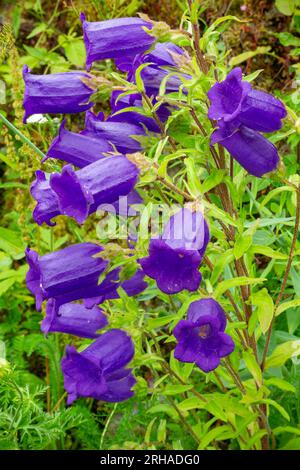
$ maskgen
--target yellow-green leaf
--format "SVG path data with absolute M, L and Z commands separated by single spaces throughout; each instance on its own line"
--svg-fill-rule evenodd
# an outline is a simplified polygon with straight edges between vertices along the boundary
M 257 307 L 257 314 L 261 329 L 263 333 L 267 332 L 271 323 L 274 313 L 274 303 L 266 288 L 264 288 L 257 292 L 252 294 L 252 304 Z

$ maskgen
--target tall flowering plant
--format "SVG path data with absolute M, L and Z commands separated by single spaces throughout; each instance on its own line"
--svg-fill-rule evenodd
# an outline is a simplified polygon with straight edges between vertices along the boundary
M 254 86 L 255 75 L 247 76 L 241 67 L 230 68 L 225 52 L 216 47 L 220 21 L 213 24 L 201 35 L 199 27 L 199 2 L 188 0 L 181 29 L 173 30 L 144 16 L 97 21 L 81 13 L 87 70 L 37 76 L 24 66 L 24 122 L 29 121 L 32 114 L 62 115 L 63 120 L 42 161 L 46 169 L 38 170 L 30 192 L 36 203 L 33 216 L 35 223 L 52 225 L 68 218 L 79 226 L 98 221 L 98 216 L 109 215 L 120 225 L 129 221 L 124 237 L 115 231 L 110 243 L 102 223 L 97 228 L 98 241 L 92 237 L 48 253 L 39 253 L 31 246 L 25 251 L 29 268 L 26 280 L 28 289 L 35 297 L 37 310 L 46 309 L 41 329 L 46 336 L 56 332 L 74 336 L 61 362 L 68 405 L 81 397 L 115 403 L 137 397 L 160 397 L 160 404 L 148 405 L 148 412 L 164 414 L 185 428 L 194 448 L 209 448 L 211 443 L 231 440 L 236 449 L 269 449 L 283 429 L 272 429 L 270 419 L 274 407 L 285 419 L 287 412 L 270 397 L 273 386 L 286 391 L 292 389 L 279 368 L 300 353 L 300 339 L 282 341 L 272 334 L 277 315 L 300 304 L 292 292 L 285 294 L 296 250 L 300 205 L 300 191 L 296 181 L 284 168 L 275 133 L 284 125 L 293 133 L 293 117 L 280 99 Z M 263 188 L 268 192 L 265 203 L 281 191 L 293 194 L 293 236 L 282 253 L 273 251 L 262 241 L 265 209 L 247 194 L 249 187 Z M 274 297 L 268 290 L 268 269 L 261 273 L 254 267 L 257 253 L 284 261 L 282 281 Z M 98 91 L 107 86 L 111 91 L 110 113 L 103 113 Z M 98 64 L 109 59 L 114 62 L 115 71 L 105 77 Z M 72 116 L 79 113 L 84 118 L 80 129 L 71 131 Z M 244 206 L 258 206 L 258 213 L 247 217 Z M 164 208 L 164 219 L 153 215 L 156 204 Z M 152 420 L 147 429 L 148 440 L 154 424 Z M 160 425 L 166 434 L 166 422 L 164 418 Z M 223 22 L 238 19 L 224 17 Z

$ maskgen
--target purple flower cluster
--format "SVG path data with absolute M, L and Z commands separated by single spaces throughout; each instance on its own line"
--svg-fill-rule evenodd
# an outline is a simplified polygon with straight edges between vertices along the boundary
M 208 117 L 217 122 L 218 127 L 211 136 L 211 145 L 218 143 L 227 149 L 230 154 L 251 174 L 258 177 L 275 170 L 279 162 L 279 157 L 276 147 L 261 134 L 279 130 L 282 126 L 281 120 L 287 115 L 286 110 L 282 102 L 267 93 L 253 89 L 250 83 L 242 80 L 242 72 L 241 68 L 235 68 L 228 75 L 224 81 L 216 83 L 207 93 L 211 103 L 208 112 Z
M 184 86 L 191 77 L 180 72 L 178 65 L 185 51 L 171 43 L 156 43 L 151 31 L 153 24 L 140 18 L 123 18 L 91 23 L 81 14 L 88 72 L 96 61 L 113 59 L 117 68 L 126 74 L 127 80 L 137 87 L 130 93 L 117 89 L 111 93 L 111 112 L 108 116 L 92 110 L 96 81 L 90 73 L 81 72 L 70 72 L 47 75 L 33 75 L 25 65 L 23 72 L 25 86 L 24 103 L 24 123 L 32 115 L 38 113 L 60 114 L 85 113 L 85 124 L 81 131 L 76 133 L 66 128 L 66 120 L 62 121 L 58 134 L 52 141 L 44 159 L 54 159 L 66 162 L 61 171 L 48 174 L 38 170 L 30 192 L 37 203 L 33 215 L 35 223 L 53 225 L 53 219 L 62 215 L 73 218 L 81 225 L 100 205 L 111 204 L 117 208 L 119 200 L 125 197 L 133 204 L 142 200 L 135 189 L 139 176 L 139 170 L 128 155 L 143 150 L 144 136 L 150 132 L 158 134 L 172 112 L 172 106 L 159 103 L 158 97 L 162 88 L 165 93 L 188 92 Z M 35 297 L 38 311 L 46 302 L 46 314 L 41 327 L 44 334 L 59 332 L 93 340 L 87 348 L 80 352 L 68 345 L 62 366 L 69 404 L 79 397 L 93 397 L 99 400 L 117 402 L 130 398 L 135 380 L 131 369 L 126 367 L 134 356 L 134 346 L 129 336 L 121 330 L 111 329 L 103 334 L 98 333 L 110 323 L 101 305 L 105 300 L 119 298 L 118 288 L 122 287 L 129 297 L 137 295 L 146 288 L 145 275 L 155 280 L 159 289 L 166 294 L 176 294 L 186 289 L 191 292 L 198 291 L 202 276 L 199 271 L 210 237 L 207 223 L 201 211 L 186 206 L 170 217 L 161 235 L 151 238 L 148 255 L 138 260 L 141 268 L 129 279 L 121 281 L 120 268 L 111 269 L 109 261 L 101 257 L 104 248 L 94 243 L 79 243 L 42 256 L 32 249 L 25 250 L 29 268 L 26 279 L 28 288 Z M 250 83 L 243 81 L 241 69 L 233 69 L 224 81 L 216 83 L 209 91 L 210 107 L 207 115 L 217 126 L 211 137 L 211 145 L 220 144 L 251 174 L 259 176 L 274 170 L 279 160 L 276 147 L 262 135 L 281 128 L 281 122 L 287 113 L 283 104 L 269 94 L 253 89 Z M 219 366 L 221 358 L 230 354 L 234 348 L 233 340 L 225 333 L 226 317 L 223 309 L 214 299 L 209 298 L 190 303 L 186 320 L 181 320 L 174 329 L 174 335 L 178 342 L 174 355 L 180 361 L 194 363 L 206 373 Z M 145 100 L 156 106 L 156 117 L 141 111 Z

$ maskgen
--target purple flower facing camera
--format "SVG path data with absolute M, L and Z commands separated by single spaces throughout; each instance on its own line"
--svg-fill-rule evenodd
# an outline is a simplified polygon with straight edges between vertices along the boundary
M 230 336 L 224 333 L 226 325 L 226 317 L 224 311 L 218 302 L 211 298 L 206 298 L 191 303 L 188 309 L 187 315 L 187 319 L 179 321 L 172 332 L 177 340 L 177 345 L 174 352 L 175 358 L 182 362 L 194 363 L 203 371 L 207 373 L 217 368 L 220 363 L 221 358 L 225 357 L 232 353 L 234 349 L 234 343 Z
M 198 289 L 201 281 L 201 276 L 199 269 L 207 245 L 209 241 L 209 232 L 207 224 L 201 212 L 194 211 L 184 208 L 171 217 L 169 221 L 165 226 L 163 234 L 157 239 L 152 238 L 150 241 L 148 256 L 139 260 L 144 273 L 155 280 L 159 289 L 168 294 L 174 294 L 186 289 L 190 291 L 194 291 Z

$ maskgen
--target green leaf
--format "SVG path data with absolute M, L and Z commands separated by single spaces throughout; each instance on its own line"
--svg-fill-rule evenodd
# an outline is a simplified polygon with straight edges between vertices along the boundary
M 33 29 L 27 37 L 27 39 L 31 39 L 32 38 L 38 34 L 40 34 L 42 32 L 46 31 L 48 27 L 47 23 L 40 23 Z
M 290 308 L 294 308 L 300 306 L 300 299 L 293 299 L 295 300 L 285 302 L 279 305 L 276 311 L 276 316 L 280 315 L 282 313 L 288 309 Z
M 160 404 L 152 407 L 148 410 L 147 409 L 147 413 L 152 414 L 161 413 L 165 413 L 175 420 L 178 420 L 178 414 L 176 410 L 170 405 L 164 404 Z
M 261 203 L 260 206 L 262 207 L 266 205 L 272 198 L 278 195 L 281 195 L 283 191 L 290 192 L 295 192 L 295 188 L 291 186 L 281 186 L 270 191 Z
M 84 44 L 82 40 L 78 38 L 74 39 L 73 37 L 71 41 L 65 43 L 63 47 L 64 48 L 65 54 L 68 60 L 71 64 L 79 67 L 83 67 L 84 66 L 86 53 Z
M 285 15 L 290 16 L 294 13 L 296 5 L 296 0 L 275 0 L 275 4 L 277 9 L 282 13 Z
M 283 365 L 287 360 L 293 357 L 300 355 L 300 340 L 291 340 L 277 346 L 270 356 L 266 359 L 266 369 L 273 367 L 279 367 Z
M 181 411 L 187 411 L 195 409 L 205 409 L 207 405 L 208 404 L 204 401 L 196 397 L 192 397 L 186 399 L 179 404 L 178 407 Z
M 263 282 L 267 279 L 257 278 L 253 278 L 241 276 L 242 277 L 238 277 L 231 279 L 222 281 L 217 287 L 214 292 L 214 297 L 218 298 L 219 297 L 227 290 L 233 287 L 234 287 L 253 284 L 258 284 Z
M 244 253 L 248 251 L 252 244 L 252 235 L 251 235 L 244 233 L 237 237 L 233 250 L 233 252 L 235 259 L 238 259 L 242 257 Z
M 209 191 L 221 183 L 224 178 L 225 174 L 224 170 L 218 169 L 214 169 L 211 173 L 205 180 L 202 184 L 202 192 L 203 194 Z
M 145 443 L 150 443 L 151 441 L 151 432 L 154 424 L 157 419 L 157 416 L 150 421 L 150 422 L 147 427 L 144 439 Z
M 254 354 L 249 350 L 245 351 L 243 351 L 243 358 L 246 366 L 258 385 L 261 386 L 262 384 L 262 373 L 259 364 L 257 364 Z
M 269 379 L 265 379 L 264 383 L 269 386 L 274 386 L 284 391 L 295 393 L 297 392 L 296 388 L 291 384 L 288 382 L 280 378 L 274 377 L 273 377 Z M 299 432 L 300 434 L 300 429 Z
M 199 180 L 196 169 L 195 162 L 194 158 L 189 157 L 184 160 L 185 165 L 186 165 L 188 181 L 188 185 L 194 197 L 198 197 L 203 191 L 203 189 Z
M 286 410 L 278 403 L 274 400 L 270 399 L 264 399 L 260 400 L 260 403 L 264 403 L 272 406 L 288 421 L 290 421 L 290 417 Z
M 254 81 L 261 73 L 262 71 L 263 73 L 263 69 L 259 69 L 248 75 L 243 77 L 243 80 L 250 82 Z
M 276 251 L 267 246 L 259 245 L 252 245 L 249 251 L 253 254 L 257 253 L 269 257 L 273 259 L 278 259 L 283 260 L 288 258 L 288 255 L 281 253 L 278 251 Z
M 1 296 L 15 283 L 16 279 L 14 278 L 9 278 L 1 282 L 0 283 L 0 296 Z
M 166 438 L 166 423 L 167 423 L 165 419 L 161 419 L 158 426 L 157 433 L 157 440 L 162 443 L 165 442 Z
M 254 50 L 255 51 L 250 51 L 244 52 L 234 57 L 229 61 L 229 66 L 234 67 L 239 64 L 248 60 L 249 59 L 254 57 L 259 54 L 264 54 L 268 53 L 271 49 L 271 47 L 269 46 L 261 46 Z
M 148 321 L 148 325 L 150 329 L 153 329 L 158 328 L 162 326 L 164 326 L 168 324 L 172 321 L 177 317 L 177 314 L 174 314 L 170 315 L 166 315 L 161 317 L 155 318 L 149 318 Z
M 300 46 L 300 38 L 299 38 L 288 32 L 281 32 L 276 35 L 278 38 L 281 44 L 287 47 L 293 46 L 298 47 Z
M 257 292 L 252 294 L 252 304 L 257 307 L 257 314 L 261 329 L 264 334 L 267 332 L 272 321 L 274 313 L 274 303 L 266 288 L 264 288 Z
M 193 388 L 193 385 L 170 385 L 166 386 L 162 393 L 165 395 L 169 396 L 170 395 L 175 395 L 186 392 Z
M 235 434 L 235 433 L 230 426 L 226 425 L 222 425 L 222 426 L 215 427 L 206 434 L 201 440 L 198 450 L 203 450 L 207 448 L 207 447 L 212 441 L 225 440 L 232 438 Z
M 25 246 L 20 235 L 15 232 L 11 230 L 6 228 L 0 227 L 0 247 L 4 252 L 8 254 L 14 259 L 21 259 L 26 255 L 24 254 Z

